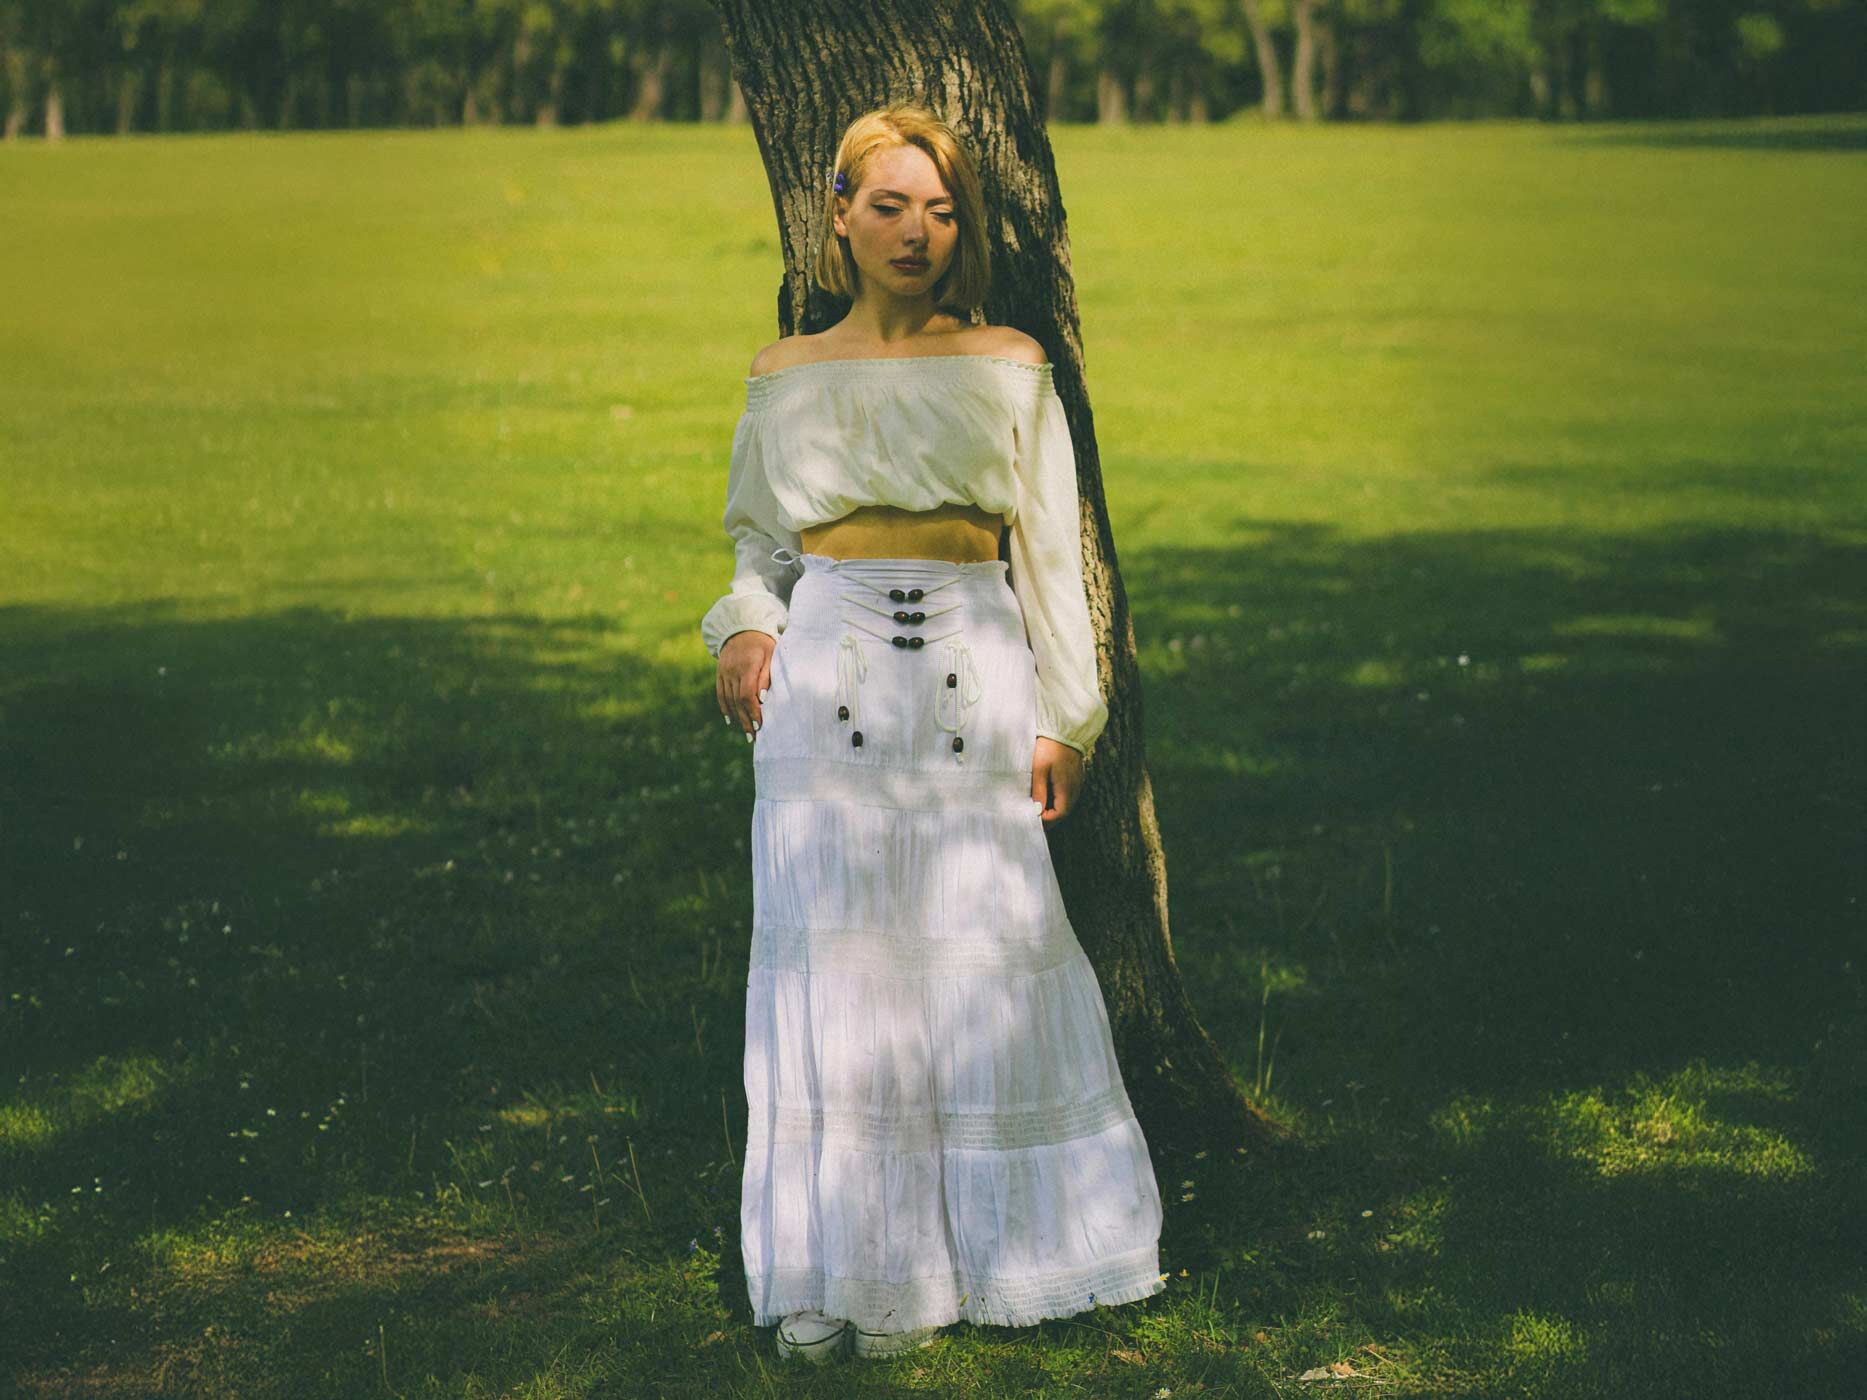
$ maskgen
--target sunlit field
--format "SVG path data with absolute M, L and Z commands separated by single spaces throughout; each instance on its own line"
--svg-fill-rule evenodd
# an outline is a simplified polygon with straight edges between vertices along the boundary
M 780 247 L 750 130 L 615 127 L 31 141 L 0 151 L 0 1384 L 41 1396 L 1281 1396 L 1347 1384 L 1385 1397 L 1812 1397 L 1857 1394 L 1867 1356 L 1867 947 L 1867 118 L 1656 126 L 1056 130 L 1108 510 L 1133 617 L 1180 969 L 1241 1082 L 1313 1147 L 1301 1169 L 1259 1162 L 1226 1139 L 1158 1155 L 1166 1293 L 1022 1330 L 960 1325 L 910 1357 L 795 1373 L 750 1322 L 738 1246 L 751 750 L 719 717 L 697 622 L 732 570 L 721 520 L 728 449 L 751 354 L 774 335 Z

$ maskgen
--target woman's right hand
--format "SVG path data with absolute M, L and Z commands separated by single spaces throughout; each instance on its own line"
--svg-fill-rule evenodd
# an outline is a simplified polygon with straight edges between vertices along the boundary
M 769 686 L 771 657 L 775 649 L 776 637 L 753 628 L 732 633 L 721 647 L 716 675 L 716 697 L 725 723 L 738 722 L 750 743 L 762 722 L 762 702 Z

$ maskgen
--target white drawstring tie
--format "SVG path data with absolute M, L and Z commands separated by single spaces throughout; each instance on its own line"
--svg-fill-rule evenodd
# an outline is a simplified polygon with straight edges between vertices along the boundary
M 838 672 L 838 685 L 837 696 L 840 718 L 846 718 L 852 725 L 852 745 L 860 748 L 862 741 L 859 690 L 867 671 L 867 659 L 852 632 L 846 630 L 839 641 L 837 666 Z M 846 706 L 847 715 L 842 714 Z
M 944 683 L 937 693 L 935 708 L 936 721 L 942 729 L 957 735 L 963 724 L 967 711 L 982 697 L 982 686 L 969 643 L 964 638 L 949 638 L 946 643 L 947 674 L 952 683 Z M 950 724 L 943 713 L 950 695 L 952 700 Z M 964 762 L 963 749 L 954 748 L 955 762 Z

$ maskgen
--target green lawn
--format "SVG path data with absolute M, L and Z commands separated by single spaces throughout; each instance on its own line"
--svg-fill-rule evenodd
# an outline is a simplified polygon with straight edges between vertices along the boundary
M 1239 1076 L 1315 1147 L 1302 1170 L 1258 1166 L 1225 1141 L 1160 1157 L 1170 1289 L 1154 1299 L 1019 1330 L 961 1327 L 909 1359 L 793 1374 L 749 1321 L 737 1242 L 750 755 L 718 718 L 697 622 L 731 570 L 719 516 L 741 374 L 776 326 L 771 202 L 750 132 L 675 128 L 106 139 L 0 146 L 0 1241 L 0 1381 L 33 1396 L 1295 1395 L 1312 1368 L 1349 1366 L 1379 1396 L 1815 1397 L 1857 1393 L 1867 1354 L 1867 993 L 1863 989 L 1867 840 L 1867 117 L 1691 126 L 1056 131 L 1107 492 L 1137 634 L 1179 965 Z

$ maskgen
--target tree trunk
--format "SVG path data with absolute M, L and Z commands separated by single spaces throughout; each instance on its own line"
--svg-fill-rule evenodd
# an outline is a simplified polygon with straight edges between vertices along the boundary
M 1585 74 L 1583 88 L 1583 103 L 1586 116 L 1594 120 L 1608 116 L 1609 97 L 1600 24 L 1589 23 L 1586 30 L 1584 53 Z
M 60 141 L 65 137 L 64 108 L 60 84 L 55 71 L 48 82 L 44 108 L 44 138 L 49 141 Z
M 1050 58 L 1047 66 L 1045 120 L 1051 122 L 1060 120 L 1066 100 L 1069 71 L 1068 57 L 1061 33 L 1053 29 Z
M 1575 120 L 1579 114 L 1576 95 L 1577 85 L 1573 78 L 1577 63 L 1576 40 L 1573 33 L 1564 34 L 1559 52 L 1560 61 L 1557 71 L 1557 99 L 1556 108 L 1558 117 L 1565 121 Z
M 8 47 L 0 56 L 0 62 L 3 62 L 9 97 L 3 132 L 6 142 L 19 139 L 28 121 L 28 87 L 30 67 L 26 54 L 21 49 Z
M 1287 1140 L 1287 1133 L 1248 1102 L 1192 1009 L 1173 957 L 1169 934 L 1165 861 L 1145 759 L 1142 700 L 1131 619 L 1109 525 L 1083 362 L 1065 213 L 1047 132 L 1036 116 L 1030 65 L 1004 1 L 800 0 L 781 9 L 752 0 L 715 0 L 774 199 L 784 263 L 777 314 L 779 333 L 815 332 L 840 319 L 845 306 L 810 286 L 805 273 L 836 142 L 846 122 L 864 110 L 903 98 L 925 102 L 961 132 L 980 168 L 994 245 L 993 288 L 984 310 L 988 323 L 1019 327 L 1045 346 L 1076 445 L 1084 527 L 1085 575 L 1111 716 L 1075 811 L 1049 838 L 1073 928 L 1096 969 L 1129 1093 L 1152 1145 L 1172 1150 L 1256 1148 Z
M 156 78 L 154 128 L 158 132 L 167 132 L 173 127 L 173 115 L 174 89 L 176 78 L 174 64 L 166 57 L 160 64 Z
M 659 120 L 665 96 L 667 80 L 671 70 L 673 54 L 665 44 L 657 44 L 651 56 L 638 66 L 638 87 L 629 115 L 631 121 L 646 122 Z
M 1269 120 L 1281 119 L 1284 111 L 1283 83 L 1274 41 L 1265 23 L 1257 0 L 1240 0 L 1253 41 L 1262 83 L 1262 113 Z
M 120 136 L 128 134 L 132 131 L 142 84 L 142 73 L 138 68 L 126 64 L 119 75 L 117 87 L 117 109 L 115 132 Z
M 1381 101 L 1381 59 L 1379 47 L 1372 37 L 1364 32 L 1356 35 L 1354 42 L 1352 70 L 1352 81 L 1346 93 L 1345 108 L 1352 117 L 1371 118 L 1377 114 Z
M 1135 120 L 1146 122 L 1155 120 L 1154 101 L 1154 75 L 1150 62 L 1144 61 L 1137 70 L 1134 81 L 1131 114 Z
M 732 84 L 728 64 L 724 56 L 710 44 L 702 49 L 701 61 L 698 66 L 700 120 L 707 123 L 718 123 L 724 118 Z
M 1335 119 L 1341 115 L 1343 91 L 1342 78 L 1343 73 L 1340 30 L 1344 22 L 1338 6 L 1328 11 L 1324 22 L 1318 29 L 1318 42 L 1321 67 L 1321 90 L 1320 113 L 1324 119 Z
M 1315 99 L 1316 31 L 1313 0 L 1293 0 L 1293 17 L 1296 35 L 1296 41 L 1292 67 L 1291 84 L 1294 114 L 1300 121 L 1313 122 L 1317 116 Z
M 1540 43 L 1534 48 L 1528 80 L 1535 114 L 1537 118 L 1546 120 L 1554 116 L 1547 49 Z
M 561 123 L 564 106 L 564 100 L 570 65 L 575 55 L 574 48 L 568 38 L 558 33 L 551 38 L 551 61 L 547 76 L 545 98 L 535 114 L 535 125 L 542 127 L 555 127 Z
M 1127 121 L 1127 105 L 1124 91 L 1119 75 L 1106 66 L 1098 68 L 1097 87 L 1098 108 L 1097 121 L 1104 125 L 1121 125 Z

